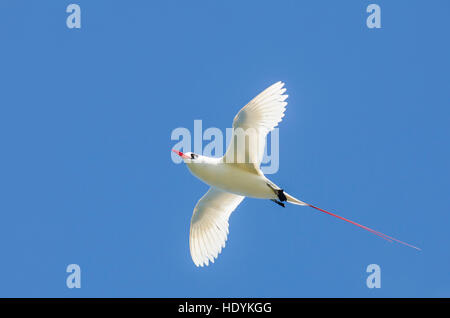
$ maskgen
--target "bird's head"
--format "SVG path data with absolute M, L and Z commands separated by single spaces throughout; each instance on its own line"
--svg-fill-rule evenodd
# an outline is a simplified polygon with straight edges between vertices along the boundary
M 174 152 L 182 158 L 185 163 L 191 163 L 200 162 L 202 156 L 199 155 L 191 152 L 188 152 L 184 153 L 180 151 L 173 149 L 171 150 Z

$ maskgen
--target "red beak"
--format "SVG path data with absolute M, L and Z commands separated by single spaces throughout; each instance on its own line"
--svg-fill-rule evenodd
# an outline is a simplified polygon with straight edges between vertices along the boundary
M 185 159 L 189 159 L 189 157 L 184 154 L 180 151 L 179 151 L 172 149 L 172 151 L 179 155 L 181 158 Z

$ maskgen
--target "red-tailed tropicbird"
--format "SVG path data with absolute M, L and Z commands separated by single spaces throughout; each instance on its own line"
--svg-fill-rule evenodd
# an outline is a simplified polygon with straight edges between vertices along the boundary
M 196 266 L 207 265 L 214 260 L 225 246 L 229 228 L 228 220 L 231 214 L 242 201 L 246 197 L 269 199 L 284 207 L 284 202 L 310 207 L 365 229 L 391 242 L 394 241 L 419 250 L 419 248 L 317 207 L 297 199 L 285 192 L 266 177 L 260 169 L 267 134 L 276 127 L 284 115 L 288 95 L 284 95 L 286 90 L 283 82 L 277 82 L 263 91 L 239 111 L 233 122 L 233 135 L 229 146 L 225 155 L 220 158 L 215 158 L 204 156 L 190 152 L 183 153 L 177 150 L 172 150 L 182 158 L 193 175 L 209 185 L 210 189 L 198 202 L 194 209 L 191 221 L 189 244 L 192 259 Z

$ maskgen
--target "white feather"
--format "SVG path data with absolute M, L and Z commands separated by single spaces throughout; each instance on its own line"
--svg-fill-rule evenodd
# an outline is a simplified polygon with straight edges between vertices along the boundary
M 213 187 L 211 187 L 205 195 L 200 199 L 195 207 L 191 221 L 190 236 L 190 250 L 193 261 L 198 266 L 208 265 L 210 260 L 213 264 L 215 258 L 217 258 L 225 244 L 228 232 L 228 220 L 231 214 L 242 201 L 246 197 L 226 192 Z
M 277 82 L 266 89 L 254 98 L 245 106 L 240 110 L 234 119 L 233 124 L 233 135 L 230 144 L 224 157 L 227 162 L 238 162 L 236 158 L 245 158 L 246 163 L 252 163 L 258 170 L 263 157 L 267 134 L 275 128 L 284 116 L 285 108 L 287 104 L 286 100 L 289 95 L 283 95 L 286 90 L 283 82 Z M 236 132 L 238 128 L 242 129 L 250 135 L 254 142 L 250 142 L 242 143 L 243 147 L 238 147 Z M 254 132 L 252 135 L 252 129 Z

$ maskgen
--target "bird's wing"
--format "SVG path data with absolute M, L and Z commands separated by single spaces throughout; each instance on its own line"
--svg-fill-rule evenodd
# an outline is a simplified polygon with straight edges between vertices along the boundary
M 190 248 L 191 256 L 196 266 L 208 265 L 209 261 L 214 262 L 214 260 L 225 246 L 228 233 L 228 219 L 231 214 L 242 201 L 246 197 L 222 191 L 212 186 L 208 191 L 198 202 L 194 209 L 191 221 L 190 232 Z
M 285 108 L 287 104 L 285 101 L 288 95 L 283 95 L 286 90 L 283 82 L 277 82 L 266 89 L 249 102 L 248 104 L 241 109 L 234 119 L 233 124 L 233 133 L 231 141 L 224 158 L 225 162 L 242 163 L 251 163 L 258 171 L 264 154 L 266 138 L 267 134 L 275 128 L 284 116 Z M 246 138 L 244 132 L 250 137 Z

